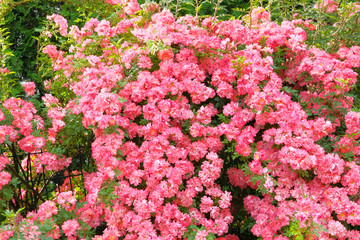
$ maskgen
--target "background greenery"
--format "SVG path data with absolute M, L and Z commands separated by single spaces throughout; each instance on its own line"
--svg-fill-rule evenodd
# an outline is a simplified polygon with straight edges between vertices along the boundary
M 329 52 L 337 50 L 340 44 L 351 46 L 360 44 L 360 34 L 359 13 L 349 19 L 350 12 L 347 10 L 355 0 L 339 1 L 341 12 L 337 13 L 327 13 L 314 8 L 315 0 L 302 0 L 298 1 L 286 0 L 272 0 L 268 1 L 256 0 L 251 1 L 243 0 L 180 0 L 176 1 L 162 0 L 156 0 L 162 7 L 170 9 L 177 17 L 187 15 L 198 15 L 201 19 L 215 14 L 219 20 L 239 19 L 256 7 L 261 6 L 271 13 L 271 20 L 280 23 L 285 20 L 292 20 L 300 15 L 304 19 L 312 19 L 316 30 L 308 32 L 307 44 L 316 46 Z M 46 77 L 39 63 L 39 35 L 46 25 L 46 16 L 55 13 L 62 15 L 68 20 L 70 26 L 75 24 L 81 27 L 86 21 L 93 17 L 102 18 L 112 18 L 111 7 L 107 8 L 102 4 L 103 0 L 39 0 L 13 1 L 10 6 L 17 5 L 9 10 L 3 10 L 3 20 L 0 24 L 3 33 L 1 37 L 7 36 L 7 41 L 13 54 L 10 58 L 6 58 L 6 65 L 11 66 L 12 76 L 16 81 L 12 90 L 12 95 L 19 95 L 23 93 L 17 82 L 22 81 L 35 81 L 39 90 L 43 92 L 43 82 Z M 151 1 L 139 0 L 140 4 Z

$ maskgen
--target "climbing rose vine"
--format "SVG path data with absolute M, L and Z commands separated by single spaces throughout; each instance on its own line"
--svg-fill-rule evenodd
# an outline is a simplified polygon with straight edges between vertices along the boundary
M 269 14 L 262 8 L 253 9 L 250 23 L 238 20 L 220 21 L 215 18 L 196 19 L 190 15 L 177 19 L 167 10 L 160 10 L 156 4 L 150 4 L 140 7 L 136 1 L 129 1 L 120 8 L 119 19 L 114 21 L 91 19 L 81 28 L 74 26 L 68 27 L 67 21 L 57 14 L 47 17 L 71 43 L 64 51 L 53 45 L 46 45 L 42 51 L 51 59 L 55 77 L 44 84 L 48 92 L 43 97 L 48 116 L 40 117 L 32 103 L 21 99 L 10 98 L 3 102 L 0 112 L 0 144 L 17 146 L 24 152 L 43 152 L 30 159 L 37 171 L 57 172 L 70 165 L 72 159 L 49 151 L 52 145 L 65 140 L 62 131 L 76 121 L 95 135 L 91 147 L 96 170 L 85 175 L 86 196 L 79 197 L 75 191 L 59 192 L 53 200 L 42 203 L 36 211 L 29 213 L 27 217 L 3 226 L 0 235 L 0 239 L 14 239 L 21 234 L 26 240 L 47 237 L 58 240 L 62 235 L 69 239 L 225 239 L 238 239 L 235 235 L 226 235 L 236 213 L 232 207 L 239 203 L 255 221 L 251 230 L 254 235 L 266 239 L 290 239 L 295 235 L 309 236 L 313 239 L 360 239 L 360 232 L 353 228 L 360 224 L 359 190 L 360 186 L 359 148 L 360 114 L 352 111 L 353 99 L 348 93 L 356 82 L 357 75 L 353 68 L 360 67 L 360 48 L 356 46 L 349 48 L 343 47 L 334 55 L 305 44 L 307 28 L 312 29 L 312 25 L 303 20 L 285 21 L 280 24 L 269 21 Z M 12 159 L 4 153 L 0 157 L 0 188 L 9 183 L 11 176 L 5 165 L 12 165 Z M 236 189 L 248 193 L 243 199 L 233 198 L 228 182 Z M 32 96 L 35 92 L 33 83 L 23 83 L 26 93 Z M 92 230 L 105 223 L 107 227 L 99 236 Z M 106 1 L 110 4 L 123 4 L 116 1 Z M 50 126 L 43 123 L 45 119 L 51 122 Z M 345 130 L 338 132 L 343 125 Z

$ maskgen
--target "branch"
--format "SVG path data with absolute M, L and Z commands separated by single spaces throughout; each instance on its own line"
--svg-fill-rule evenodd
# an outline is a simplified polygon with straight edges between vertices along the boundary
M 31 186 L 30 186 L 28 182 L 21 177 L 10 165 L 7 165 L 4 169 L 10 172 L 16 176 L 28 189 L 29 190 L 33 192 L 40 200 L 45 201 L 43 197 Z
M 4 18 L 5 15 L 14 8 L 17 7 L 17 6 L 31 1 L 36 1 L 34 0 L 23 0 L 23 1 L 15 3 L 12 5 L 7 9 L 0 15 L 0 19 Z

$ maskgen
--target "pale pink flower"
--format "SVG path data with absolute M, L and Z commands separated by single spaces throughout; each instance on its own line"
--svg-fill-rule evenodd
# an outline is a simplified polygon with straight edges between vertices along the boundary
M 72 237 L 76 236 L 76 230 L 78 230 L 80 229 L 80 225 L 77 220 L 73 219 L 74 220 L 68 220 L 64 222 L 61 228 L 66 236 L 68 237 Z
M 50 218 L 54 215 L 57 214 L 58 210 L 56 207 L 56 206 L 55 202 L 51 201 L 46 201 L 40 205 L 39 208 L 38 213 L 37 213 L 40 218 L 40 221 L 45 221 L 43 220 L 48 219 Z
M 208 235 L 208 231 L 204 230 L 200 230 L 202 231 L 199 231 L 196 233 L 195 240 L 205 240 L 208 238 L 206 238 Z

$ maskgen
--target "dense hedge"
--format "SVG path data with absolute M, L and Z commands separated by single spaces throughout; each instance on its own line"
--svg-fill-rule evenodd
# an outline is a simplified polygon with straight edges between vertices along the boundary
M 358 5 L 340 5 L 332 1 L 319 2 L 315 7 L 318 14 L 316 22 L 280 12 L 282 5 L 257 2 L 250 5 L 250 13 L 239 19 L 221 20 L 225 15 L 218 9 L 219 19 L 206 12 L 205 4 L 194 16 L 182 16 L 184 3 L 180 1 L 174 13 L 155 4 L 140 5 L 135 1 L 128 1 L 122 5 L 117 0 L 109 0 L 95 11 L 105 15 L 90 19 L 80 26 L 70 26 L 65 18 L 57 14 L 46 17 L 50 22 L 38 36 L 39 46 L 36 54 L 41 65 L 39 78 L 12 86 L 11 61 L 10 51 L 2 47 L 3 64 L 0 75 L 9 89 L 21 89 L 6 92 L 0 107 L 0 145 L 1 204 L 4 209 L 13 196 L 20 194 L 15 187 L 23 173 L 38 174 L 43 168 L 48 176 L 72 163 L 70 149 L 80 143 L 91 144 L 91 166 L 85 176 L 87 194 L 70 191 L 54 194 L 54 199 L 40 205 L 38 211 L 28 213 L 26 217 L 6 210 L 0 234 L 1 239 L 39 238 L 62 239 L 215 239 L 260 238 L 265 239 L 359 239 L 359 182 L 360 175 L 358 137 L 360 116 L 357 110 L 356 88 L 360 49 L 347 33 L 357 34 Z M 26 153 L 41 153 L 16 165 L 10 155 L 14 150 Z M 329 41 L 321 50 L 322 36 L 335 31 L 336 42 Z M 271 21 L 270 16 L 278 16 L 279 22 Z M 268 12 L 257 4 L 270 7 Z M 293 11 L 303 11 L 296 4 Z M 313 16 L 312 9 L 303 16 Z M 22 170 L 16 176 L 14 168 Z M 29 73 L 17 72 L 20 77 Z M 339 24 L 327 26 L 333 21 Z

